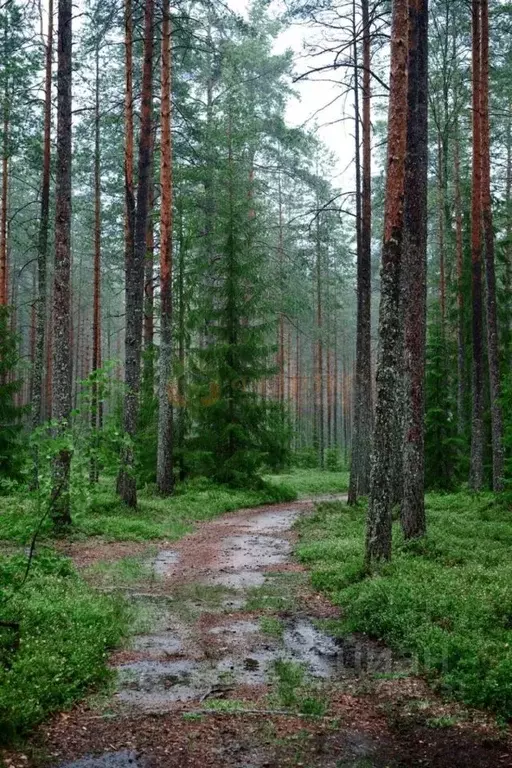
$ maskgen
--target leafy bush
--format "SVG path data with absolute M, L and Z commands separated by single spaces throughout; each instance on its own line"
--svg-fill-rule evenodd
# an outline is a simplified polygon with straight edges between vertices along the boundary
M 512 566 L 509 558 L 512 541 L 512 521 L 509 510 L 499 504 L 489 494 L 477 498 L 464 494 L 451 495 L 431 495 L 427 497 L 429 532 L 425 539 L 408 544 L 403 541 L 397 525 L 395 532 L 395 553 L 393 561 L 383 567 L 378 575 L 365 577 L 363 566 L 364 512 L 337 503 L 320 505 L 315 516 L 301 523 L 304 542 L 299 549 L 300 558 L 313 566 L 313 583 L 344 608 L 343 631 L 361 631 L 382 639 L 393 648 L 416 658 L 420 668 L 448 694 L 474 706 L 489 708 L 508 718 L 512 716 Z
M 325 451 L 325 466 L 328 471 L 335 472 L 342 472 L 345 468 L 343 458 L 341 451 L 337 448 L 330 448 Z
M 315 469 L 319 467 L 319 460 L 318 451 L 314 448 L 306 448 L 294 451 L 291 457 L 291 461 L 292 465 L 300 469 Z
M 92 685 L 105 680 L 109 673 L 105 663 L 109 649 L 117 645 L 125 631 L 127 618 L 123 605 L 93 592 L 75 572 L 69 560 L 47 550 L 37 554 L 25 586 L 19 591 L 15 591 L 26 562 L 25 556 L 0 557 L 0 589 L 5 598 L 0 604 L 0 610 L 3 621 L 20 622 L 19 649 L 5 631 L 0 646 L 0 734 L 4 741 L 27 730 L 52 711 L 68 707 Z

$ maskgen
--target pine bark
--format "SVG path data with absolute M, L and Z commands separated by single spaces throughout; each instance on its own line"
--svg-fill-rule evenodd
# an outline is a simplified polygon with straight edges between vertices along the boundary
M 95 451 L 92 456 L 90 470 L 90 482 L 97 482 L 99 478 L 99 469 L 97 452 L 99 445 L 99 432 L 102 428 L 103 416 L 103 411 L 97 374 L 102 365 L 101 310 L 101 160 L 100 143 L 101 139 L 100 130 L 100 80 L 99 57 L 99 43 L 97 43 L 95 54 L 95 137 L 94 160 L 94 250 L 93 273 L 93 334 L 92 357 L 92 372 L 95 377 L 92 382 L 91 393 L 91 410 L 90 417 Z
M 426 523 L 424 499 L 424 467 L 425 463 L 424 440 L 426 318 L 427 229 L 428 154 L 428 0 L 410 0 L 409 17 L 408 114 L 406 172 L 404 210 L 404 248 L 403 252 L 404 288 L 404 392 L 405 398 L 403 472 L 403 496 L 401 508 L 401 524 L 405 539 L 422 537 L 426 532 Z
M 446 270 L 445 247 L 446 243 L 445 230 L 445 177 L 446 171 L 444 161 L 444 157 L 443 144 L 440 132 L 438 131 L 437 143 L 438 155 L 438 234 L 439 238 L 438 242 L 439 252 L 439 298 L 441 321 L 441 329 L 444 336 L 446 332 Z
M 381 270 L 381 299 L 379 317 L 379 333 L 380 345 L 377 369 L 377 396 L 366 542 L 366 561 L 368 566 L 377 561 L 391 558 L 391 527 L 394 490 L 393 471 L 398 457 L 395 436 L 398 407 L 397 396 L 401 383 L 401 340 L 402 330 L 400 317 L 401 301 L 401 266 L 404 218 L 405 160 L 406 152 L 408 104 L 408 0 L 394 0 L 391 41 L 391 69 L 388 129 L 388 148 L 384 227 Z
M 153 382 L 152 352 L 154 343 L 154 250 L 155 246 L 153 217 L 154 203 L 154 184 L 151 180 L 149 195 L 148 222 L 146 240 L 146 253 L 144 287 L 144 350 L 149 359 L 145 362 L 145 371 L 144 376 Z
M 368 494 L 370 481 L 370 463 L 373 420 L 371 354 L 371 87 L 370 83 L 371 55 L 371 36 L 368 0 L 362 0 L 363 48 L 363 77 L 362 98 L 363 104 L 362 127 L 362 199 L 358 219 L 361 223 L 358 227 L 357 290 L 357 322 L 354 418 L 354 431 L 350 480 L 348 499 L 349 504 L 354 504 L 359 496 Z M 356 127 L 359 123 L 358 90 L 356 82 Z M 359 152 L 359 131 L 357 127 L 356 132 L 356 158 Z M 354 41 L 354 56 L 357 65 L 357 46 Z M 359 185 L 356 172 L 356 191 L 359 197 Z
M 315 417 L 316 445 L 318 453 L 319 463 L 320 468 L 324 469 L 324 444 L 325 440 L 324 431 L 324 383 L 323 370 L 324 366 L 323 339 L 323 317 L 322 294 L 322 267 L 320 233 L 319 219 L 320 213 L 317 199 L 316 251 L 316 330 L 317 334 L 316 351 L 316 377 L 317 383 L 316 390 Z
M 489 94 L 489 0 L 481 0 L 481 126 L 482 148 L 482 201 L 486 286 L 487 351 L 488 355 L 493 471 L 493 490 L 500 493 L 504 487 L 504 465 L 503 420 L 501 401 L 501 390 L 496 285 L 494 237 L 491 192 L 490 141 Z
M 127 249 L 126 278 L 125 380 L 124 429 L 126 440 L 121 459 L 121 466 L 118 481 L 118 490 L 121 497 L 128 506 L 135 508 L 137 504 L 134 443 L 138 424 L 143 317 L 144 267 L 145 255 L 151 160 L 153 33 L 154 0 L 146 0 L 144 15 L 144 33 L 141 118 L 139 138 L 138 181 L 136 201 L 133 218 L 128 212 L 128 219 L 133 219 L 133 249 Z M 127 171 L 127 186 L 128 206 L 130 206 L 130 196 Z M 129 25 L 131 30 L 131 18 Z
M 281 310 L 279 314 L 278 327 L 278 351 L 277 355 L 278 383 L 278 398 L 281 408 L 284 409 L 285 393 L 285 361 L 284 338 L 284 314 Z M 283 221 L 282 198 L 281 176 L 279 173 L 278 182 L 278 250 L 279 278 L 281 305 L 284 303 L 284 258 L 283 235 Z
M 69 428 L 72 398 L 71 315 L 71 189 L 72 141 L 72 0 L 58 0 L 58 43 L 56 187 L 55 254 L 53 313 L 53 355 L 52 386 L 53 416 L 57 423 L 57 433 L 61 435 Z M 62 446 L 53 461 L 52 519 L 57 528 L 71 524 L 70 492 L 71 449 Z
M 471 244 L 472 268 L 472 393 L 471 451 L 470 486 L 475 491 L 482 489 L 483 479 L 484 426 L 483 420 L 484 410 L 483 376 L 482 285 L 482 162 L 481 127 L 481 0 L 472 0 L 472 79 L 473 141 L 472 193 Z
M 506 172 L 506 183 L 505 200 L 507 216 L 506 225 L 506 238 L 505 267 L 504 274 L 505 302 L 504 357 L 506 365 L 512 368 L 512 104 L 509 109 L 509 113 L 507 125 L 507 149 Z
M 460 437 L 465 433 L 465 411 L 464 407 L 465 397 L 465 360 L 464 337 L 464 296 L 463 273 L 463 217 L 461 187 L 460 158 L 460 138 L 456 129 L 454 145 L 454 190 L 456 257 L 457 303 L 457 431 Z
M 5 78 L 5 84 L 3 98 L 3 135 L 2 158 L 2 179 L 0 221 L 0 306 L 7 306 L 9 302 L 8 275 L 8 252 L 7 243 L 8 239 L 7 235 L 8 223 L 8 187 L 9 153 L 10 110 L 9 105 L 9 79 L 7 73 L 7 54 L 8 24 L 6 20 L 4 31 L 4 66 L 6 71 Z
M 154 335 L 154 254 L 155 247 L 154 224 L 155 186 L 153 175 L 154 145 L 151 154 L 151 178 L 149 190 L 148 215 L 148 221 L 146 235 L 146 251 L 144 269 L 144 308 L 143 331 L 143 345 L 144 353 L 142 377 L 143 381 L 143 398 L 153 398 L 155 387 L 155 358 Z
M 53 0 L 49 0 L 48 9 L 48 17 L 47 38 L 45 52 L 45 87 L 44 110 L 43 147 L 43 164 L 41 188 L 41 207 L 38 236 L 37 255 L 37 290 L 35 343 L 32 386 L 32 429 L 35 430 L 43 420 L 43 404 L 44 368 L 47 304 L 47 272 L 48 250 L 50 193 L 51 147 L 52 74 L 53 42 Z M 34 454 L 34 470 L 32 484 L 34 488 L 38 487 L 38 456 L 36 448 Z
M 159 492 L 164 495 L 171 495 L 174 486 L 173 467 L 173 415 L 169 387 L 172 374 L 172 233 L 172 158 L 171 113 L 171 24 L 169 14 L 169 0 L 163 0 L 163 7 L 161 67 L 161 163 L 160 172 L 161 194 L 160 249 L 161 336 L 160 349 L 158 439 L 157 470 L 157 484 Z
M 125 331 L 125 356 L 128 349 L 128 344 L 126 336 L 128 328 L 128 277 L 133 268 L 134 252 L 134 229 L 135 207 L 134 184 L 134 134 L 133 111 L 133 21 L 132 0 L 124 0 L 125 60 L 124 66 L 125 70 L 124 125 L 125 130 L 124 161 L 125 202 L 124 207 L 124 245 L 125 267 L 125 314 L 126 318 Z M 116 490 L 119 495 L 123 496 L 127 493 L 126 484 L 126 473 L 122 465 L 127 461 L 133 463 L 133 447 L 129 444 L 121 450 L 120 468 L 117 478 Z M 126 419 L 126 413 L 123 413 L 123 424 Z

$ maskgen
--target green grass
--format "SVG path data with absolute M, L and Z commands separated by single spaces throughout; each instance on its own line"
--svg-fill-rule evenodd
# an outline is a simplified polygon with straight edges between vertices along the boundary
M 23 733 L 53 711 L 67 708 L 92 686 L 106 680 L 109 674 L 105 663 L 110 649 L 118 644 L 128 629 L 128 614 L 123 603 L 97 594 L 76 574 L 69 560 L 47 550 L 40 550 L 36 556 L 27 582 L 20 591 L 14 591 L 19 582 L 27 559 L 18 555 L 0 557 L 0 615 L 3 621 L 19 622 L 19 647 L 16 649 L 16 632 L 4 629 L 0 633 L 0 739 L 5 741 Z
M 180 486 L 172 498 L 161 498 L 147 491 L 140 491 L 138 510 L 132 510 L 125 506 L 114 493 L 113 480 L 103 484 L 96 492 L 88 504 L 74 505 L 72 536 L 79 538 L 100 536 L 107 540 L 139 541 L 159 539 L 176 540 L 191 530 L 193 523 L 212 518 L 222 513 L 262 504 L 292 500 L 297 497 L 293 488 L 285 486 L 283 482 L 264 483 L 259 490 L 243 490 L 214 485 L 205 479 Z M 40 517 L 34 500 L 21 496 L 0 498 L 0 540 L 26 544 L 30 539 Z M 42 530 L 43 536 L 51 533 L 50 521 L 46 520 Z
M 284 630 L 283 622 L 280 618 L 273 616 L 263 616 L 260 620 L 260 628 L 262 633 L 275 638 L 281 638 L 283 634 Z
M 506 717 L 512 717 L 512 513 L 489 495 L 471 496 L 467 494 L 433 495 L 427 496 L 428 537 L 408 545 L 402 541 L 399 525 L 395 525 L 393 561 L 371 577 L 365 577 L 362 560 L 365 516 L 364 508 L 349 508 L 340 503 L 319 504 L 315 515 L 301 522 L 302 543 L 298 550 L 300 558 L 311 565 L 313 584 L 328 593 L 344 610 L 343 632 L 361 631 L 382 639 L 395 650 L 413 656 L 422 671 L 446 693 L 476 707 L 489 708 Z
M 318 494 L 339 494 L 344 493 L 348 490 L 349 476 L 348 471 L 334 471 L 315 469 L 296 469 L 288 473 L 276 475 L 269 475 L 264 479 L 273 484 L 283 484 L 285 487 L 293 489 L 297 494 L 299 498 L 306 498 Z
M 290 613 L 297 610 L 301 585 L 305 583 L 306 575 L 301 573 L 271 572 L 266 575 L 265 583 L 259 587 L 254 587 L 248 590 L 248 598 L 244 609 L 249 612 L 262 612 L 269 614 Z
M 130 586 L 146 581 L 153 581 L 157 579 L 152 567 L 151 558 L 155 551 L 154 547 L 148 547 L 147 553 L 139 556 L 128 556 L 112 561 L 100 561 L 86 568 L 82 573 L 88 582 L 95 587 L 110 588 Z
M 294 709 L 302 714 L 314 717 L 324 717 L 327 707 L 327 702 L 323 698 L 319 698 L 309 682 L 303 665 L 293 661 L 278 658 L 274 663 L 274 673 L 277 697 L 280 705 L 288 709 Z

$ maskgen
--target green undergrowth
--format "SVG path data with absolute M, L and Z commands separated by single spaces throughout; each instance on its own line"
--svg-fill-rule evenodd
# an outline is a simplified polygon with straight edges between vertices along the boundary
M 334 471 L 315 469 L 297 469 L 284 474 L 266 476 L 266 480 L 273 484 L 284 484 L 285 487 L 293 489 L 297 494 L 299 498 L 306 498 L 316 494 L 338 494 L 345 493 L 348 489 L 349 479 L 349 475 L 348 471 Z
M 302 664 L 293 661 L 282 659 L 277 659 L 274 664 L 275 694 L 271 694 L 271 699 L 275 695 L 277 704 L 287 709 L 298 711 L 302 714 L 314 717 L 323 717 L 327 709 L 327 701 L 318 688 L 312 685 Z
M 19 625 L 19 633 L 16 627 L 0 627 L 0 742 L 5 742 L 25 732 L 53 711 L 67 708 L 94 686 L 107 680 L 109 673 L 105 663 L 110 649 L 116 646 L 127 632 L 128 613 L 123 602 L 96 594 L 76 572 L 69 560 L 47 549 L 41 549 L 35 555 L 28 579 L 20 590 L 27 557 L 20 555 L 0 556 L 0 620 Z
M 362 507 L 350 508 L 341 503 L 319 503 L 315 515 L 300 521 L 301 543 L 298 550 L 301 560 L 311 566 L 313 586 L 326 592 L 343 610 L 342 628 L 345 633 L 360 631 L 383 640 L 392 648 L 413 658 L 421 670 L 448 695 L 458 698 L 472 706 L 491 709 L 506 718 L 512 717 L 512 512 L 487 493 L 476 497 L 461 493 L 450 495 L 427 495 L 428 537 L 408 544 L 402 540 L 399 525 L 395 523 L 393 560 L 372 577 L 365 576 L 363 565 L 365 511 Z
M 75 538 L 98 536 L 111 541 L 138 541 L 161 539 L 175 540 L 189 532 L 194 522 L 210 519 L 222 513 L 253 506 L 296 499 L 296 491 L 283 483 L 263 483 L 260 488 L 254 490 L 233 489 L 226 486 L 218 486 L 206 480 L 199 480 L 180 486 L 172 498 L 162 498 L 147 490 L 140 491 L 138 510 L 131 510 L 122 503 L 113 491 L 113 479 L 98 488 L 86 502 L 76 503 L 73 510 L 73 525 L 69 535 Z M 22 495 L 13 497 L 0 497 L 0 540 L 26 544 L 30 539 L 41 516 L 34 499 Z M 41 532 L 43 536 L 51 533 L 50 520 L 45 520 Z
M 109 589 L 120 588 L 136 585 L 140 583 L 154 582 L 158 579 L 152 567 L 152 559 L 156 553 L 156 548 L 149 546 L 144 554 L 128 556 L 112 561 L 99 561 L 84 569 L 83 574 L 88 583 L 97 588 Z

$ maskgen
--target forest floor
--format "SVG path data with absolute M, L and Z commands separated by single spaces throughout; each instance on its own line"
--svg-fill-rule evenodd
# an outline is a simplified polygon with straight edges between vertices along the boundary
M 438 698 L 420 677 L 415 677 L 405 661 L 363 635 L 334 638 L 324 629 L 340 610 L 312 589 L 308 570 L 293 557 L 299 535 L 295 522 L 313 511 L 313 503 L 304 500 L 234 512 L 203 523 L 171 547 L 156 541 L 149 550 L 139 542 L 72 542 L 65 548 L 86 579 L 100 591 L 124 593 L 132 605 L 132 634 L 127 647 L 112 654 L 110 663 L 116 673 L 109 691 L 91 698 L 39 727 L 22 752 L 7 752 L 3 759 L 8 768 L 23 766 L 63 766 L 77 768 L 227 767 L 246 768 L 281 766 L 374 768 L 424 766 L 470 768 L 512 765 L 512 741 L 508 730 L 498 728 L 491 718 Z

